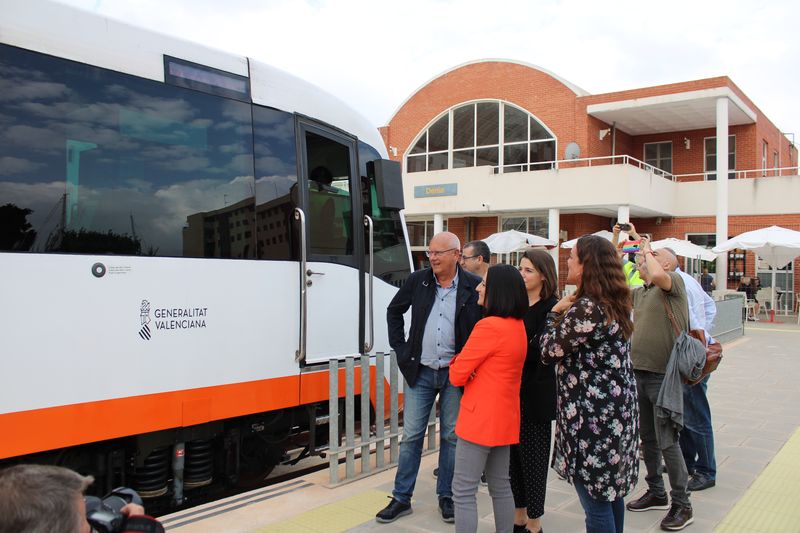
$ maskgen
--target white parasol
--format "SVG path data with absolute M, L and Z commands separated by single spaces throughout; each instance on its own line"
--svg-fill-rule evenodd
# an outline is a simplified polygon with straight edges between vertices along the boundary
M 751 250 L 772 267 L 772 307 L 774 311 L 776 269 L 784 267 L 800 255 L 800 232 L 777 226 L 770 227 L 743 233 L 724 242 L 713 248 L 714 253 L 721 253 L 736 249 Z
M 483 240 L 489 247 L 491 253 L 509 253 L 519 251 L 534 246 L 556 246 L 557 242 L 534 235 L 514 230 L 505 231 L 493 234 Z
M 707 248 L 702 247 L 687 240 L 682 240 L 670 237 L 656 241 L 650 243 L 651 248 L 655 250 L 663 248 L 669 248 L 673 250 L 676 255 L 689 258 L 698 258 L 705 261 L 712 261 L 716 259 L 717 254 Z
M 602 237 L 611 242 L 613 238 L 613 232 L 606 230 L 601 230 L 591 234 Z M 580 237 L 565 242 L 561 244 L 561 247 L 564 248 L 570 249 L 574 247 Z M 623 242 L 626 238 L 626 233 L 622 232 L 620 235 L 620 242 Z

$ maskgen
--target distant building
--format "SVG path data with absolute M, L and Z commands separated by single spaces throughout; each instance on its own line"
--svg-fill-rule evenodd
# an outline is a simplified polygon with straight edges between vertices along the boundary
M 717 169 L 728 166 L 727 237 L 774 224 L 800 230 L 800 181 L 797 148 L 727 76 L 593 95 L 539 67 L 513 61 L 485 60 L 463 64 L 437 76 L 408 97 L 381 132 L 391 155 L 403 163 L 407 219 L 416 262 L 422 263 L 424 246 L 435 228 L 447 228 L 467 241 L 512 228 L 563 241 L 610 227 L 618 220 L 632 220 L 640 232 L 652 233 L 654 239 L 677 236 L 711 247 L 717 242 Z M 727 258 L 727 287 L 735 288 L 740 277 L 761 274 L 763 286 L 769 285 L 768 270 L 750 253 L 731 253 Z M 778 273 L 778 286 L 787 288 L 786 306 L 794 306 L 793 296 L 800 288 L 795 273 L 800 265 L 797 260 L 786 272 Z M 727 159 L 717 160 L 717 127 L 728 133 Z M 567 254 L 561 251 L 560 270 L 563 284 Z M 686 269 L 699 273 L 698 265 L 687 260 Z

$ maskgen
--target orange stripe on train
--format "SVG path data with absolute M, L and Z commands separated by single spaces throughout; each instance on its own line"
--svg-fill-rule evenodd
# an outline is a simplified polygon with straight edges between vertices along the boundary
M 289 408 L 304 404 L 328 401 L 328 371 L 321 371 L 304 374 L 242 383 L 199 388 L 31 410 L 0 415 L 0 459 L 178 427 L 183 427 L 255 413 Z M 339 370 L 339 397 L 344 396 L 345 388 L 344 369 Z M 360 368 L 355 368 L 355 394 L 361 393 Z M 374 383 L 375 371 L 371 366 L 371 404 L 375 403 Z M 385 413 L 388 417 L 389 399 L 388 384 L 385 384 Z

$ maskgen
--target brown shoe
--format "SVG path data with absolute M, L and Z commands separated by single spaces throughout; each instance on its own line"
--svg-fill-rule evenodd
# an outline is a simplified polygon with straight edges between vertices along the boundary
M 680 531 L 693 522 L 693 512 L 691 506 L 683 506 L 674 502 L 669 511 L 660 524 L 662 530 L 671 531 Z
M 627 503 L 626 506 L 627 510 L 634 512 L 639 512 L 653 510 L 665 510 L 670 509 L 669 501 L 666 495 L 662 496 L 656 496 L 648 490 L 647 490 L 644 495 L 636 500 Z

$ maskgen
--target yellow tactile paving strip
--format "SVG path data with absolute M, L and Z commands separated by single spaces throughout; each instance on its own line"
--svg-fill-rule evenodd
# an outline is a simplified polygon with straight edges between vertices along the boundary
M 800 429 L 798 429 L 787 442 L 716 529 L 714 533 L 800 533 Z
M 374 519 L 375 515 L 375 510 L 384 507 L 387 503 L 388 493 L 376 490 L 370 490 L 351 497 L 313 509 L 281 522 L 257 529 L 252 533 L 339 533 L 347 530 Z

